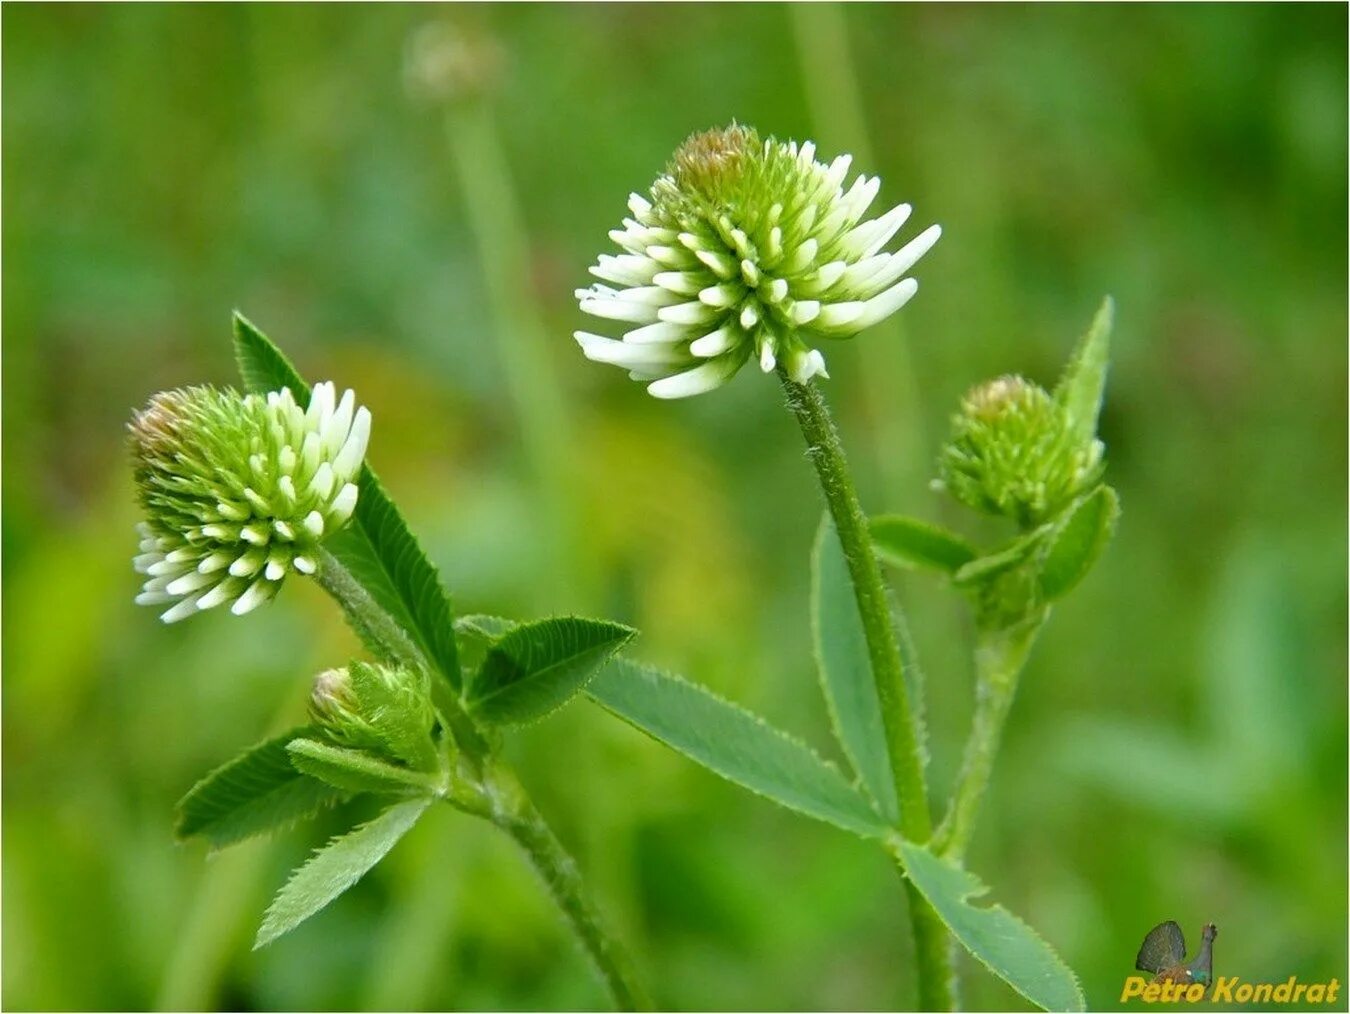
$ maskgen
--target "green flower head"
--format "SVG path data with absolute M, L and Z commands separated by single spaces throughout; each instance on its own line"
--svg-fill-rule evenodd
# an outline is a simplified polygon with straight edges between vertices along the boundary
M 895 312 L 916 293 L 917 281 L 904 275 L 940 238 L 940 226 L 931 226 L 893 254 L 882 251 L 911 214 L 905 203 L 872 220 L 861 220 L 880 189 L 880 179 L 860 175 L 845 189 L 852 156 L 844 155 L 827 164 L 815 161 L 815 144 L 764 140 L 752 129 L 735 125 L 689 137 L 650 189 L 650 199 L 633 193 L 628 202 L 632 216 L 609 235 L 625 252 L 616 256 L 602 255 L 590 272 L 602 281 L 576 293 L 583 312 L 631 326 L 618 340 L 582 331 L 575 334 L 587 358 L 623 367 L 655 397 L 678 399 L 719 387 L 753 357 L 765 373 L 780 365 L 796 383 L 827 375 L 823 354 L 812 345 L 821 340 L 849 338 Z
M 310 717 L 330 741 L 339 746 L 365 751 L 418 769 L 429 770 L 437 766 L 437 753 L 431 734 L 437 720 L 430 696 L 430 680 L 425 670 L 352 662 L 347 668 L 323 671 L 314 679 L 309 706 Z
M 1009 517 L 1025 528 L 1043 523 L 1095 483 L 1102 474 L 1103 445 L 1095 437 L 1084 442 L 1071 424 L 1063 405 L 1039 386 L 1019 376 L 1004 376 L 972 389 L 964 398 L 960 412 L 953 417 L 952 437 L 940 454 L 941 486 L 961 503 L 986 513 Z
M 263 396 L 194 386 L 157 394 L 129 425 L 137 496 L 147 519 L 138 527 L 142 541 L 134 565 L 147 577 L 138 604 L 173 604 L 161 617 L 168 623 L 227 602 L 240 615 L 269 600 L 292 569 L 309 575 L 316 570 L 318 544 L 349 521 L 357 500 L 357 481 L 369 437 L 371 418 L 349 389 L 338 402 L 331 382 L 315 385 L 307 409 L 300 408 L 289 388 Z

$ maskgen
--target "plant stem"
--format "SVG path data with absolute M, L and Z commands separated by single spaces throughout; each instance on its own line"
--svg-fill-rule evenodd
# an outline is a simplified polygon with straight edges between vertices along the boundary
M 902 659 L 892 620 L 891 606 L 871 542 L 867 523 L 856 494 L 839 437 L 820 391 L 812 384 L 795 384 L 781 368 L 779 374 L 791 409 L 800 425 L 845 556 L 865 635 L 899 801 L 899 831 L 912 842 L 926 843 L 932 832 L 919 734 L 905 684 Z M 910 881 L 906 881 L 919 975 L 919 1009 L 948 1010 L 955 1004 L 952 959 L 945 926 Z
M 1002 731 L 1015 696 L 1018 679 L 1048 612 L 1043 609 L 1014 626 L 980 631 L 974 656 L 977 674 L 975 711 L 958 781 L 949 809 L 934 839 L 935 848 L 944 856 L 958 862 L 964 858 L 1001 741 Z
M 627 951 L 605 929 L 599 914 L 588 898 L 577 864 L 559 841 L 509 770 L 496 767 L 487 785 L 492 808 L 491 819 L 521 847 L 539 874 L 606 985 L 617 1008 L 626 1011 L 652 1010 L 650 1000 L 638 984 Z
M 624 948 L 604 930 L 596 909 L 589 899 L 577 865 L 558 840 L 509 768 L 492 757 L 489 745 L 458 702 L 445 679 L 435 678 L 432 682 L 437 708 L 450 725 L 450 732 L 472 784 L 453 782 L 447 801 L 458 808 L 491 821 L 508 833 L 527 853 L 621 1010 L 649 1009 L 649 1004 L 634 977 Z M 431 668 L 426 658 L 406 632 L 373 599 L 349 571 L 332 554 L 321 549 L 317 578 L 321 586 L 338 602 L 351 625 L 373 651 L 406 664 Z

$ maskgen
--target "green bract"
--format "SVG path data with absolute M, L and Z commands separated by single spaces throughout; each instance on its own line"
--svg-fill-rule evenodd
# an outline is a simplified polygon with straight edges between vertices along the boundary
M 148 578 L 136 601 L 141 604 L 174 603 L 161 617 L 169 623 L 229 601 L 235 614 L 244 614 L 272 597 L 289 570 L 314 573 L 319 543 L 348 522 L 356 503 L 358 477 L 369 436 L 371 417 L 348 390 L 338 402 L 331 382 L 315 386 L 307 409 L 300 408 L 288 387 L 261 397 L 201 386 L 158 393 L 129 425 L 138 497 L 146 517 L 135 567 Z
M 973 388 L 964 398 L 960 412 L 953 417 L 952 439 L 942 450 L 940 459 L 941 483 L 958 501 L 986 513 L 1009 517 L 1027 528 L 1044 522 L 1096 482 L 1101 475 L 1103 446 L 1095 437 L 1084 440 L 1075 431 L 1063 406 L 1041 387 L 1018 376 L 1005 376 Z
M 312 720 L 334 744 L 368 752 L 417 769 L 430 770 L 436 767 L 436 752 L 431 736 L 436 719 L 430 696 L 430 682 L 425 670 L 388 666 L 354 661 L 347 668 L 324 671 L 316 677 L 312 689 L 309 709 Z
M 763 140 L 751 129 L 735 125 L 693 136 L 680 147 L 667 170 L 651 187 L 649 200 L 635 193 L 628 199 L 632 216 L 609 235 L 626 253 L 602 257 L 590 271 L 604 282 L 576 292 L 583 312 L 634 326 L 618 340 L 580 331 L 575 334 L 587 358 L 624 367 L 656 397 L 675 398 L 702 393 L 728 380 L 752 355 L 766 373 L 781 364 L 799 384 L 826 372 L 823 354 L 809 344 L 819 339 L 846 339 L 898 310 L 917 291 L 917 281 L 903 276 L 941 236 L 934 224 L 895 253 L 880 252 L 908 218 L 912 208 L 905 203 L 868 222 L 860 221 L 880 189 L 880 179 L 861 175 L 844 190 L 852 156 L 842 155 L 827 165 L 814 160 L 815 144 Z

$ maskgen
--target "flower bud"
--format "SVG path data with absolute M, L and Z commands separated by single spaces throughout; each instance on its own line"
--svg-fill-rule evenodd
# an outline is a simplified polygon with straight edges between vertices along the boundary
M 336 745 L 364 751 L 422 770 L 433 770 L 439 762 L 431 736 L 435 721 L 435 712 L 430 697 L 429 680 L 425 671 L 353 661 L 347 668 L 328 670 L 316 676 L 311 693 L 309 710 L 311 718 Z
M 811 344 L 820 339 L 846 339 L 895 312 L 914 295 L 918 283 L 905 275 L 938 239 L 941 228 L 932 226 L 895 252 L 882 251 L 911 214 L 909 205 L 901 204 L 878 218 L 861 221 L 880 188 L 879 178 L 860 175 L 845 189 L 852 156 L 844 155 L 827 164 L 815 161 L 815 144 L 763 140 L 750 128 L 735 125 L 689 137 L 651 188 L 649 199 L 633 193 L 628 201 L 631 217 L 609 235 L 624 252 L 617 256 L 602 255 L 590 272 L 602 281 L 576 293 L 583 312 L 627 325 L 621 340 L 579 331 L 575 336 L 588 358 L 626 368 L 633 380 L 650 381 L 648 392 L 663 399 L 690 396 L 720 386 L 752 358 L 765 373 L 780 365 L 796 383 L 827 375 L 823 355 Z
M 262 396 L 200 386 L 159 393 L 129 423 L 135 482 L 146 521 L 138 526 L 142 544 L 133 565 L 148 578 L 136 601 L 140 604 L 174 603 L 161 617 L 168 623 L 228 602 L 233 613 L 242 615 L 271 598 L 291 569 L 310 575 L 317 569 L 319 544 L 349 521 L 357 501 L 359 475 L 370 431 L 371 415 L 348 390 L 338 402 L 331 382 L 315 386 L 307 409 L 301 409 L 288 388 Z
M 1102 444 L 1094 438 L 1084 444 L 1074 431 L 1061 405 L 1042 388 L 1018 376 L 1005 376 L 973 388 L 963 399 L 961 410 L 953 419 L 953 433 L 940 458 L 941 486 L 962 503 L 982 512 L 1009 517 L 1025 528 L 1037 526 L 1061 510 L 1099 478 L 1102 468 Z

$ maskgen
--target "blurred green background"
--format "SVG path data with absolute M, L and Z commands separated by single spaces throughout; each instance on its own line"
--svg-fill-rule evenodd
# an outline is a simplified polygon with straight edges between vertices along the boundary
M 168 629 L 133 603 L 134 513 L 122 439 L 128 414 L 161 387 L 233 380 L 228 313 L 237 306 L 286 347 L 307 375 L 356 387 L 377 418 L 370 455 L 466 611 L 603 613 L 640 627 L 639 655 L 704 682 L 829 748 L 809 652 L 807 559 L 819 498 L 775 385 L 753 373 L 693 402 L 658 403 L 616 371 L 585 362 L 569 335 L 585 324 L 571 296 L 622 214 L 688 132 L 737 119 L 782 136 L 812 137 L 884 179 L 882 198 L 946 229 L 900 322 L 833 351 L 828 385 L 869 509 L 908 511 L 988 536 L 926 487 L 948 415 L 968 385 L 1009 370 L 1050 382 L 1105 291 L 1118 299 L 1118 327 L 1103 432 L 1125 512 L 1117 541 L 1087 583 L 1054 615 L 1023 682 L 970 865 L 1077 969 L 1093 1006 L 1113 1008 L 1144 932 L 1160 920 L 1219 924 L 1215 970 L 1252 979 L 1346 977 L 1346 7 L 1299 7 L 127 6 L 6 5 L 3 14 L 3 1004 L 8 1008 L 587 1008 L 605 1000 L 523 861 L 489 828 L 450 811 L 432 814 L 358 889 L 274 947 L 251 954 L 252 931 L 286 870 L 351 814 L 213 857 L 169 838 L 172 804 L 203 772 L 302 712 L 310 676 L 356 649 L 318 589 L 294 580 L 277 603 L 241 621 L 217 612 Z M 747 796 L 582 703 L 511 741 L 526 779 L 669 1007 L 879 1009 L 911 1003 L 903 891 L 880 852 Z M 970 710 L 969 628 L 957 602 L 933 581 L 895 574 L 926 664 L 934 784 L 950 786 Z M 482 91 L 446 107 L 407 87 L 409 36 L 433 20 L 451 22 L 496 69 Z M 969 967 L 971 1007 L 1022 1006 L 1001 983 Z

